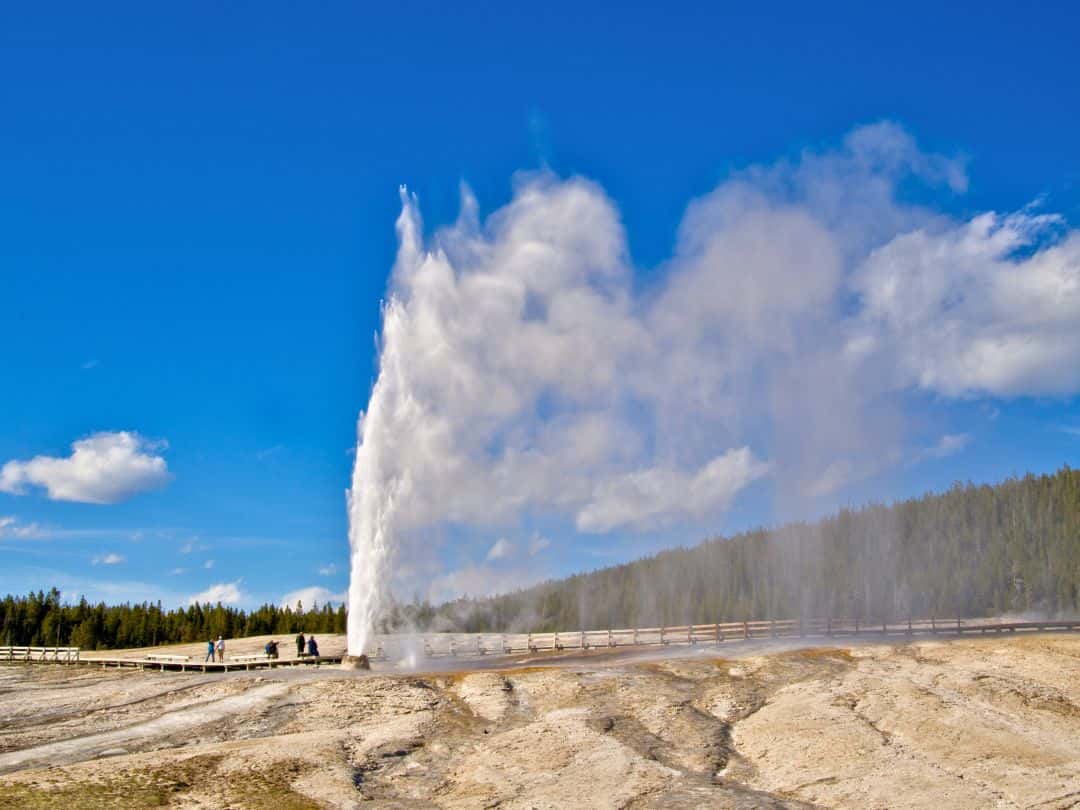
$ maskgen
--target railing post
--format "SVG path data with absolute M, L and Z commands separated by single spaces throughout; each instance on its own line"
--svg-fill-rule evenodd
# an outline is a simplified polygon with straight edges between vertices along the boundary
M 831 615 L 827 615 L 826 624 L 826 637 L 832 637 L 831 620 Z
M 744 640 L 748 640 L 750 638 L 748 626 L 748 621 L 744 620 L 743 624 L 744 634 Z
M 661 645 L 666 645 L 665 634 L 665 627 L 661 625 L 660 632 L 660 641 Z
M 720 628 L 720 624 L 718 621 L 715 626 L 715 636 L 716 644 L 720 644 L 722 640 L 721 632 Z
M 907 634 L 909 637 L 913 635 L 912 624 L 912 619 L 910 613 L 907 622 Z

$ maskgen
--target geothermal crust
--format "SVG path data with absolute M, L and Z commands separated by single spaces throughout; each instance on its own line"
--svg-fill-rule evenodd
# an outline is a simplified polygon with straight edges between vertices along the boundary
M 410 675 L 348 672 L 332 669 L 210 675 L 30 666 L 0 666 L 0 807 L 343 808 L 770 807 L 935 808 L 1014 807 L 1063 808 L 1080 806 L 1080 636 L 1044 635 L 778 651 L 687 648 L 666 659 L 588 658 L 541 666 Z

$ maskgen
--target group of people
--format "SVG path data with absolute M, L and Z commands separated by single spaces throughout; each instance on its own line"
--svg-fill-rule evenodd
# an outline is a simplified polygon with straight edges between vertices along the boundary
M 223 637 L 219 636 L 216 642 L 211 639 L 208 642 L 207 654 L 204 661 L 213 662 L 215 661 L 220 662 L 224 661 L 225 646 Z
M 318 644 L 314 636 L 306 637 L 302 632 L 297 635 L 296 640 L 297 657 L 301 658 L 306 656 L 315 657 L 319 656 Z M 223 637 L 219 636 L 216 642 L 212 639 L 207 642 L 207 652 L 204 662 L 224 662 L 225 648 Z M 279 657 L 278 644 L 275 639 L 264 644 L 264 652 L 268 658 L 276 659 Z
M 319 657 L 318 645 L 314 636 L 308 637 L 305 643 L 305 637 L 302 632 L 297 635 L 296 640 L 297 657 L 304 657 L 306 648 L 306 655 L 314 657 Z

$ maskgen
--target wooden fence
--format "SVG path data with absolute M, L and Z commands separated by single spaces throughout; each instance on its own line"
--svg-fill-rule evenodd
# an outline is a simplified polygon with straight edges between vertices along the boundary
M 864 637 L 889 638 L 1052 631 L 1080 631 L 1080 620 L 1040 620 L 1009 622 L 993 619 L 908 619 L 898 622 L 874 622 L 842 618 L 745 621 L 626 629 L 585 630 L 519 634 L 486 634 L 436 633 L 377 637 L 374 659 L 391 660 L 483 656 L 575 651 L 579 653 L 606 648 L 682 645 L 721 645 L 732 642 L 774 639 L 818 639 Z M 152 653 L 140 658 L 81 656 L 79 647 L 46 647 L 0 646 L 0 662 L 54 663 L 199 671 L 216 671 L 341 662 L 340 656 L 290 660 L 249 660 L 220 663 L 189 662 L 188 656 Z
M 858 619 L 836 618 L 806 618 L 749 621 L 623 629 L 590 630 L 519 634 L 465 634 L 443 633 L 379 636 L 374 657 L 380 659 L 414 656 L 426 658 L 549 652 L 639 646 L 654 646 L 711 644 L 758 639 L 836 638 L 866 636 L 899 637 L 1080 630 L 1080 620 L 1043 620 L 1015 622 L 975 619 L 910 618 L 899 622 L 870 622 Z
M 22 646 L 8 646 L 0 648 L 0 661 L 51 662 L 60 662 L 69 663 L 79 661 L 80 647 L 44 647 Z

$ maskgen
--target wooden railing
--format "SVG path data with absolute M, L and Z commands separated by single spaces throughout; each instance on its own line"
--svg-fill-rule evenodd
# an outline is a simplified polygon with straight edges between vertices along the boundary
M 0 661 L 24 661 L 47 662 L 51 661 L 68 663 L 79 661 L 80 647 L 45 647 L 23 646 L 0 647 Z
M 751 639 L 838 638 L 862 636 L 899 637 L 1045 631 L 1080 631 L 1080 620 L 1041 620 L 1014 622 L 980 619 L 909 618 L 890 622 L 828 617 L 813 618 L 720 622 L 708 624 L 516 634 L 464 634 L 440 633 L 382 636 L 378 638 L 374 658 L 386 658 L 413 655 L 428 657 L 529 653 L 622 647 L 712 644 Z

